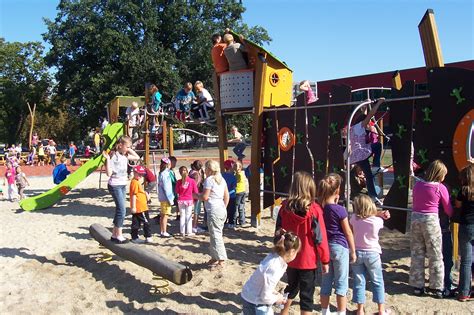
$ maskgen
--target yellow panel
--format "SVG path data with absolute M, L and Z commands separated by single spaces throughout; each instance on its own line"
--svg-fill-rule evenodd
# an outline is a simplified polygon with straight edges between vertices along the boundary
M 272 56 L 267 55 L 267 69 L 266 76 L 264 79 L 264 93 L 263 91 L 264 98 L 263 103 L 265 107 L 280 106 L 282 105 L 291 106 L 292 94 L 292 86 L 293 82 L 292 75 L 292 71 L 285 68 L 271 57 Z

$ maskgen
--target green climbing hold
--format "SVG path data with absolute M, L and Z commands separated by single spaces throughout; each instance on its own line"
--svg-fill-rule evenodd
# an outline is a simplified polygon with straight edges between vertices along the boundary
M 452 96 L 456 98 L 456 103 L 457 105 L 462 103 L 462 102 L 466 100 L 466 99 L 461 96 L 461 93 L 463 89 L 463 87 L 458 87 L 460 88 L 454 88 L 450 94 L 450 96 Z

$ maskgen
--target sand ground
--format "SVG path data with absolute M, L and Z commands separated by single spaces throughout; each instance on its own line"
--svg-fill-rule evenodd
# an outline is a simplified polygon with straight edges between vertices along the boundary
M 250 227 L 224 231 L 224 238 L 229 258 L 224 270 L 212 271 L 206 268 L 209 238 L 207 233 L 184 239 L 180 238 L 162 239 L 155 235 L 153 244 L 135 245 L 148 247 L 164 257 L 190 266 L 193 272 L 193 280 L 182 286 L 170 284 L 170 294 L 151 295 L 148 291 L 161 282 L 154 280 L 150 271 L 113 255 L 113 260 L 106 262 L 96 262 L 102 252 L 108 252 L 89 236 L 88 228 L 91 224 L 98 223 L 110 228 L 114 212 L 113 201 L 102 182 L 102 189 L 98 189 L 99 173 L 94 173 L 83 182 L 58 204 L 50 209 L 34 212 L 23 212 L 18 205 L 4 200 L 0 201 L 2 224 L 0 231 L 0 314 L 108 314 L 131 313 L 200 314 L 237 313 L 241 311 L 239 293 L 243 284 L 270 249 L 274 223 L 268 210 L 263 215 L 263 224 L 258 230 Z M 474 302 L 461 303 L 454 300 L 438 300 L 431 297 L 413 297 L 408 286 L 409 254 L 409 237 L 395 231 L 384 231 L 381 236 L 383 252 L 382 256 L 387 297 L 387 306 L 392 309 L 392 314 L 474 314 Z M 34 195 L 53 187 L 51 177 L 30 177 L 31 186 L 27 190 L 27 194 Z M 318 285 L 315 294 L 315 313 L 320 313 Z M 125 232 L 129 237 L 130 214 L 125 221 Z M 171 221 L 171 232 L 178 232 L 177 221 Z M 155 196 L 152 208 L 152 218 L 156 215 L 157 201 Z M 375 304 L 368 302 L 368 311 L 375 311 Z M 299 313 L 299 307 L 295 304 L 292 308 L 293 315 Z M 158 233 L 158 225 L 152 224 L 153 233 Z M 348 310 L 354 310 L 356 305 L 349 303 Z M 367 299 L 371 301 L 371 293 L 367 292 Z M 285 284 L 283 279 L 279 286 L 283 288 Z M 336 304 L 333 296 L 332 305 Z

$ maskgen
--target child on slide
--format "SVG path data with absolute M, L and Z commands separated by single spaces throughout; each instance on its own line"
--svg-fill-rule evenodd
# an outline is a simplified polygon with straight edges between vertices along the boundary
M 275 291 L 277 285 L 279 281 L 284 274 L 287 268 L 287 264 L 295 259 L 299 251 L 301 246 L 299 237 L 292 232 L 287 232 L 281 228 L 275 232 L 273 253 L 268 254 L 244 285 L 241 294 L 243 301 L 243 315 L 260 314 L 273 314 L 272 305 L 275 304 L 283 305 L 288 301 L 282 294 Z

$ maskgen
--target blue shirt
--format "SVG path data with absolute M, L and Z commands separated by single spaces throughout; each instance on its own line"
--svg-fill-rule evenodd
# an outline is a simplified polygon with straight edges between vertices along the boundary
M 158 91 L 157 91 L 153 94 L 152 99 L 152 106 L 151 104 L 152 109 L 154 112 L 158 112 L 161 104 L 161 100 L 162 96 L 160 92 Z
M 69 173 L 71 172 L 67 169 L 66 165 L 61 163 L 62 164 L 57 165 L 53 170 L 53 180 L 54 184 L 59 184 L 66 179 L 67 175 L 71 174 Z
M 69 154 L 71 157 L 75 154 L 75 150 L 74 146 L 70 146 L 69 149 Z
M 236 190 L 237 181 L 236 177 L 233 173 L 223 172 L 222 175 L 227 185 L 229 193 L 229 197 L 231 198 L 235 198 L 236 196 Z
M 188 93 L 186 93 L 184 89 L 181 89 L 176 96 L 176 100 L 177 100 L 182 104 L 191 104 L 191 103 L 195 97 L 195 94 L 191 91 Z

